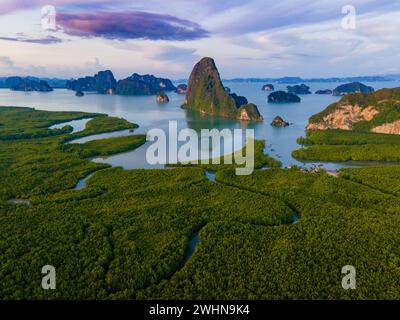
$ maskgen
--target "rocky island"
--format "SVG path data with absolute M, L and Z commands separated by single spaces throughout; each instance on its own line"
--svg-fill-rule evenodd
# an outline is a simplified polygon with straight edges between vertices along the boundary
M 196 64 L 189 78 L 186 100 L 183 106 L 184 109 L 195 111 L 203 115 L 217 116 L 226 118 L 235 119 L 242 121 L 263 121 L 263 117 L 261 116 L 257 107 L 253 104 L 249 104 L 246 98 L 233 94 L 229 94 L 225 89 L 221 81 L 220 75 L 213 59 L 211 58 L 204 58 Z
M 333 90 L 333 95 L 336 96 L 340 96 L 345 95 L 351 93 L 368 93 L 373 92 L 375 91 L 373 87 L 367 86 L 359 82 L 352 82 L 354 83 L 350 83 L 338 86 L 337 88 Z
M 276 127 L 286 127 L 290 125 L 289 123 L 285 121 L 279 116 L 275 117 L 271 123 L 271 126 Z
M 275 90 L 274 85 L 270 84 L 266 84 L 262 87 L 262 91 L 273 91 Z
M 312 94 L 311 90 L 310 92 L 310 87 L 304 84 L 300 84 L 302 85 L 287 86 L 287 91 L 290 93 L 297 95 L 303 95 Z
M 164 104 L 169 103 L 169 98 L 167 94 L 163 92 L 158 92 L 156 98 L 156 102 L 159 104 Z
M 187 93 L 187 85 L 185 84 L 179 84 L 177 87 L 175 92 L 178 94 L 182 94 L 182 95 Z
M 316 94 L 325 95 L 332 95 L 333 93 L 334 92 L 330 89 L 326 89 L 324 90 L 318 90 L 314 93 Z
M 335 129 L 346 130 L 368 131 L 370 132 L 390 134 L 400 134 L 400 101 L 400 87 L 393 89 L 384 89 L 370 93 L 355 93 L 346 95 L 338 102 L 330 105 L 323 111 L 310 118 L 307 130 L 311 131 Z
M 283 91 L 278 91 L 271 93 L 268 97 L 268 102 L 271 103 L 297 103 L 301 102 L 301 98 L 294 94 Z
M 116 94 L 121 95 L 154 95 L 161 91 L 165 92 L 168 91 L 176 91 L 177 88 L 172 84 L 171 80 L 162 78 L 158 78 L 152 75 L 141 75 L 134 73 L 133 75 L 125 79 L 118 81 L 116 89 Z

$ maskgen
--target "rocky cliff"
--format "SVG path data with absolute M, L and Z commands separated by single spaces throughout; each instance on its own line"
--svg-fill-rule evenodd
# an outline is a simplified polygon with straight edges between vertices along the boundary
M 345 96 L 338 102 L 331 105 L 323 111 L 310 118 L 307 130 L 325 130 L 332 129 L 349 130 L 366 131 L 378 133 L 393 134 L 400 134 L 400 88 L 394 89 L 383 89 L 376 92 L 368 93 L 361 93 L 349 94 Z
M 190 76 L 187 89 L 186 100 L 183 106 L 185 109 L 192 110 L 204 115 L 216 116 L 246 121 L 262 121 L 262 117 L 259 112 L 258 108 L 253 104 L 249 104 L 246 98 L 233 94 L 229 94 L 225 89 L 221 81 L 220 75 L 213 59 L 211 58 L 204 58 L 196 64 Z

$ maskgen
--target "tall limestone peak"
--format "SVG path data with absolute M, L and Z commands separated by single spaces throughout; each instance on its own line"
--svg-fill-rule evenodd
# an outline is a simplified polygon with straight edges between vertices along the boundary
M 219 72 L 213 59 L 207 57 L 202 59 L 195 65 L 188 82 L 187 92 L 184 107 L 189 110 L 193 110 L 201 114 L 236 119 L 244 121 L 262 121 L 262 117 L 255 105 L 249 106 L 246 98 L 238 96 L 235 94 L 229 94 L 223 86 Z

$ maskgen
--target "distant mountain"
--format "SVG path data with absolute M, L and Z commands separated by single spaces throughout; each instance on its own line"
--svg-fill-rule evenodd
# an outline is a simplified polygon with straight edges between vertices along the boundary
M 315 83 L 335 83 L 358 82 L 377 82 L 396 81 L 400 80 L 400 75 L 386 75 L 382 76 L 370 76 L 348 77 L 342 77 L 320 78 L 310 78 L 292 77 L 270 78 L 244 78 L 224 79 L 223 82 L 235 82 L 239 83 L 244 82 L 254 82 L 258 83 L 263 82 L 269 82 L 285 84 Z
M 32 92 L 30 91 L 49 92 L 54 90 L 50 87 L 50 86 L 47 81 L 38 79 L 39 78 L 25 77 L 26 78 L 18 77 L 9 77 L 1 81 L 3 89 L 4 88 L 8 88 L 14 91 L 21 91 Z
M 19 80 L 18 79 L 37 82 L 43 81 L 47 82 L 50 87 L 53 88 L 66 88 L 66 86 L 67 80 L 63 79 L 53 78 L 41 78 L 29 76 L 23 77 L 15 76 L 12 76 L 8 77 L 0 77 L 0 88 L 6 88 L 10 89 L 11 88 L 11 84 L 16 85 Z

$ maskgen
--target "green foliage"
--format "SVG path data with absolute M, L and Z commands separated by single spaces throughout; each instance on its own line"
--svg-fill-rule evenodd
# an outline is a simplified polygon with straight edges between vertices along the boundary
M 56 136 L 72 132 L 72 127 L 66 126 L 60 129 L 49 129 L 50 126 L 60 123 L 99 116 L 99 114 L 90 114 L 79 112 L 59 112 L 55 113 L 47 111 L 38 111 L 32 108 L 0 107 L 0 123 L 2 124 L 0 127 L 0 140 L 5 140 L 26 139 Z
M 64 141 L 66 142 L 83 137 L 97 134 L 101 133 L 105 133 L 124 130 L 129 129 L 133 129 L 138 128 L 138 124 L 133 124 L 126 120 L 121 118 L 104 116 L 98 116 L 89 121 L 86 125 L 85 130 L 69 135 Z
M 371 161 L 394 162 L 400 162 L 400 144 L 365 144 L 363 145 L 317 145 L 293 151 L 292 154 L 294 158 L 303 160 L 326 161 Z
M 400 196 L 400 166 L 385 166 L 383 167 L 370 167 L 355 169 L 348 168 L 344 169 L 341 169 L 340 176 L 345 179 L 348 179 L 367 186 L 374 188 L 383 192 Z
M 246 155 L 247 149 L 247 144 L 243 149 L 237 151 L 230 155 L 221 156 L 219 159 L 214 159 L 208 160 L 209 164 L 192 163 L 186 164 L 179 163 L 177 164 L 169 164 L 166 166 L 173 167 L 178 167 L 182 166 L 191 167 L 199 167 L 203 168 L 208 171 L 215 172 L 225 169 L 234 168 L 241 168 L 245 167 L 245 164 L 240 164 L 236 163 L 237 157 L 241 157 Z M 253 140 L 254 146 L 254 169 L 260 169 L 264 167 L 275 168 L 283 166 L 281 162 L 269 156 L 264 153 L 265 147 L 265 141 L 257 140 Z M 232 164 L 228 164 L 228 159 L 232 159 Z
M 370 132 L 357 132 L 341 130 L 321 130 L 319 131 L 308 131 L 306 138 L 302 137 L 297 140 L 298 143 L 302 145 L 352 145 L 375 144 L 391 144 L 400 143 L 400 136 L 398 135 L 379 134 Z
M 107 156 L 124 152 L 136 149 L 142 145 L 146 142 L 146 135 L 135 135 L 133 136 L 125 136 L 121 137 L 90 141 L 83 144 L 64 144 L 60 147 L 62 151 L 70 152 L 76 154 L 82 158 L 90 158 L 100 156 Z
M 81 158 L 83 151 L 97 152 L 116 150 L 117 140 L 105 140 L 79 147 L 61 144 L 68 135 L 0 142 L 0 299 L 400 299 L 400 210 L 399 187 L 400 167 L 343 170 L 339 179 L 321 173 L 304 173 L 296 168 L 289 170 L 278 169 L 258 170 L 250 176 L 235 176 L 234 166 L 215 167 L 217 184 L 207 180 L 203 168 L 178 168 L 167 170 L 124 170 L 93 163 Z M 357 269 L 357 290 L 343 291 L 341 267 L 351 264 Z M 41 268 L 49 263 L 57 269 L 57 290 L 43 290 Z M 200 239 L 193 255 L 187 261 L 188 241 L 199 232 Z M 265 164 L 262 142 L 256 142 L 258 166 Z M 95 171 L 82 190 L 72 190 L 77 181 Z M 31 199 L 31 206 L 11 203 L 5 200 L 18 197 Z M 14 124 L 17 129 L 24 120 L 22 116 Z M 296 214 L 302 218 L 293 224 Z

